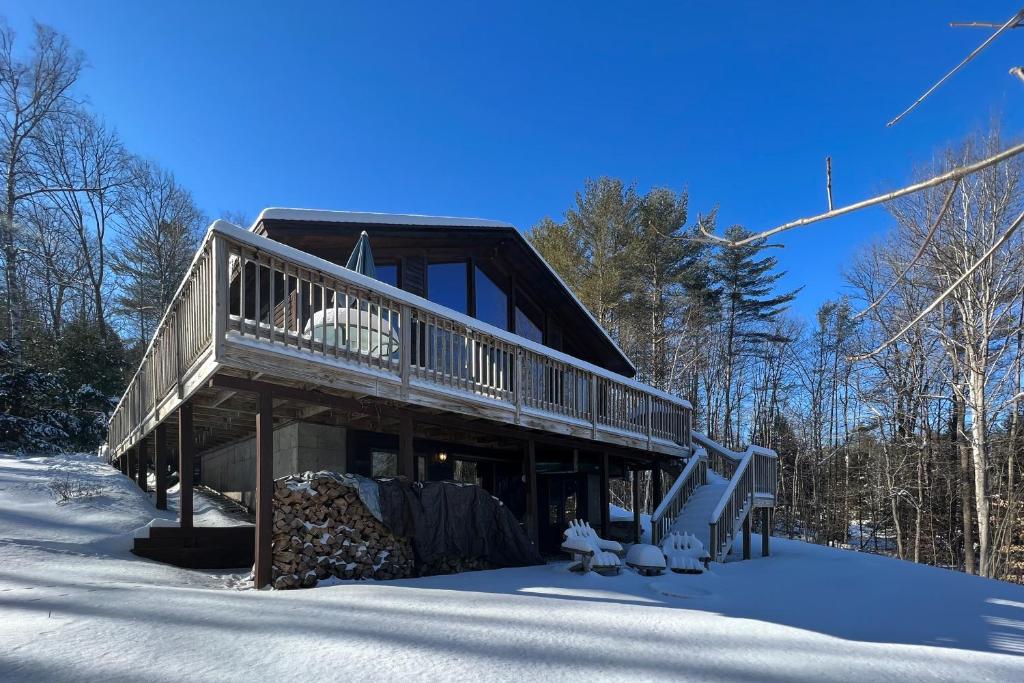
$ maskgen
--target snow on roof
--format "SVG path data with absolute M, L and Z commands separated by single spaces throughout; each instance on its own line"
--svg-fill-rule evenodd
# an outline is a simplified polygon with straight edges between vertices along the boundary
M 361 224 L 479 228 L 502 228 L 515 230 L 515 226 L 505 222 L 486 219 L 412 214 L 397 214 L 365 212 L 323 210 L 295 208 L 266 208 L 259 215 L 250 229 L 254 229 L 262 220 L 283 220 Z

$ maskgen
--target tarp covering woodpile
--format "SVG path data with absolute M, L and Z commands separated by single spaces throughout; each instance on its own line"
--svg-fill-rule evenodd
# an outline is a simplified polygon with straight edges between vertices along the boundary
M 276 480 L 273 501 L 273 584 L 275 588 L 313 587 L 324 578 L 357 579 L 393 579 L 477 569 L 538 564 L 543 562 L 512 513 L 498 500 L 478 486 L 448 482 L 415 483 L 394 479 L 375 481 L 361 476 L 328 472 L 308 472 Z
M 395 535 L 411 538 L 419 568 L 432 567 L 449 558 L 461 558 L 480 561 L 494 568 L 543 564 L 543 560 L 513 514 L 501 502 L 479 486 L 452 482 L 422 482 L 412 483 L 399 479 L 379 480 L 379 502 L 384 524 Z

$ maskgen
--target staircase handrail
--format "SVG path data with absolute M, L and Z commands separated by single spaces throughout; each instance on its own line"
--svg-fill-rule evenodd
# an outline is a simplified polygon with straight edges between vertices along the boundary
M 658 544 L 674 523 L 682 509 L 695 489 L 706 484 L 708 463 L 707 451 L 702 447 L 698 447 L 684 468 L 651 516 L 651 540 L 652 544 Z
M 724 469 L 734 464 L 727 486 L 710 516 L 709 549 L 713 561 L 735 537 L 737 529 L 749 513 L 756 496 L 771 497 L 774 506 L 777 483 L 777 454 L 773 450 L 752 444 L 742 453 L 735 452 L 707 438 L 704 434 L 693 432 L 692 440 L 719 456 L 717 464 Z M 714 456 L 708 462 L 715 462 Z

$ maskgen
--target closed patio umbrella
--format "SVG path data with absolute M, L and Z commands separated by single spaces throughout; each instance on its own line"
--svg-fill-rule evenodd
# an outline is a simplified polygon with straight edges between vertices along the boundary
M 346 268 L 367 276 L 376 279 L 376 271 L 368 234 L 363 230 L 346 264 Z

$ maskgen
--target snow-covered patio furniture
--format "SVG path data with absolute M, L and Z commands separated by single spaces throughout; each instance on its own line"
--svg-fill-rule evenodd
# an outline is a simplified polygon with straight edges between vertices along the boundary
M 586 521 L 572 520 L 568 529 L 564 532 L 565 538 L 561 547 L 562 551 L 571 554 L 577 563 L 570 569 L 584 573 L 592 570 L 604 575 L 611 575 L 618 574 L 621 569 L 621 562 L 618 553 L 622 553 L 622 546 L 616 541 L 602 539 Z
M 691 534 L 674 532 L 666 536 L 662 541 L 661 546 L 668 568 L 677 573 L 699 574 L 706 568 L 710 558 L 701 541 Z
M 626 556 L 626 564 L 644 576 L 662 575 L 666 567 L 666 561 L 661 549 L 654 545 L 637 543 L 630 546 Z

